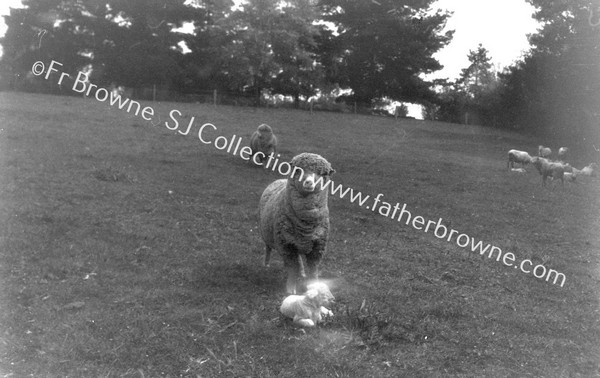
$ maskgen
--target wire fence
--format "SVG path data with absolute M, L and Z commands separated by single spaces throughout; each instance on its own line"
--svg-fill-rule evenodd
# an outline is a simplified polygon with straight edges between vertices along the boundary
M 226 105 L 230 106 L 276 108 L 289 108 L 305 110 L 311 112 L 322 111 L 382 116 L 400 118 L 408 118 L 405 107 L 398 106 L 390 111 L 390 107 L 372 106 L 346 101 L 340 101 L 334 96 L 330 95 L 316 96 L 308 98 L 302 97 L 296 102 L 293 97 L 263 92 L 260 97 L 252 94 L 247 94 L 219 89 L 207 90 L 196 90 L 192 92 L 184 92 L 169 88 L 155 85 L 133 88 L 112 85 L 104 88 L 111 92 L 115 92 L 125 97 L 136 100 L 157 102 L 161 101 L 210 104 L 216 106 Z M 32 78 L 20 78 L 8 83 L 4 81 L 0 86 L 0 90 L 11 90 L 23 92 L 41 93 L 70 96 L 93 96 L 95 92 L 87 93 L 81 93 L 73 90 L 73 83 L 65 79 L 63 84 L 58 86 L 55 82 L 43 80 L 29 80 Z

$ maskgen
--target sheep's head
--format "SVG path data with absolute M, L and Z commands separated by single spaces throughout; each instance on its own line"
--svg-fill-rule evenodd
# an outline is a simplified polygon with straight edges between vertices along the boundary
M 269 125 L 265 124 L 262 124 L 258 126 L 257 130 L 261 139 L 265 139 L 267 140 L 271 137 L 272 133 L 272 129 Z
M 307 285 L 307 290 L 305 295 L 310 299 L 318 306 L 328 305 L 333 302 L 335 299 L 331 292 L 329 288 L 325 283 L 320 282 L 316 282 L 311 284 Z
M 535 166 L 537 170 L 541 173 L 542 171 L 543 161 L 544 163 L 545 159 L 540 157 L 535 156 L 537 157 L 531 157 L 531 164 Z
M 291 179 L 298 190 L 304 193 L 313 193 L 321 191 L 321 186 L 326 184 L 329 179 L 329 176 L 335 172 L 328 161 L 320 155 L 311 153 L 303 153 L 294 157 L 290 163 L 293 169 Z

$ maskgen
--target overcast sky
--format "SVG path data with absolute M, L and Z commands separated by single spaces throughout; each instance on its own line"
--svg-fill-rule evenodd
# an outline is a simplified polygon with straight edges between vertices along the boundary
M 533 9 L 525 0 L 438 0 L 433 4 L 433 8 L 447 9 L 454 12 L 447 25 L 447 29 L 456 31 L 452 42 L 435 56 L 445 68 L 429 78 L 456 78 L 460 74 L 460 70 L 468 66 L 467 54 L 481 43 L 490 53 L 493 63 L 501 68 L 508 65 L 519 58 L 528 48 L 527 34 L 535 32 L 537 24 L 531 17 Z M 0 15 L 8 14 L 10 6 L 14 7 L 21 4 L 20 0 L 2 0 L 0 4 Z M 0 35 L 4 35 L 6 27 L 2 18 L 0 24 Z

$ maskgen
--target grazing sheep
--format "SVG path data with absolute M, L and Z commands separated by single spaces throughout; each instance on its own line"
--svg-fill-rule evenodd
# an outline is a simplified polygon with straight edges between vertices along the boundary
M 596 163 L 591 163 L 591 164 L 585 167 L 580 170 L 580 174 L 587 176 L 595 176 L 594 169 L 597 165 Z
M 511 172 L 515 172 L 521 174 L 523 174 L 527 172 L 524 168 L 511 168 Z
M 527 152 L 513 149 L 512 149 L 508 151 L 508 155 L 507 168 L 512 168 L 514 167 L 514 163 L 521 163 L 522 167 L 530 163 L 532 158 Z
M 310 153 L 303 153 L 294 157 L 290 163 L 293 168 L 291 175 L 286 179 L 280 179 L 273 182 L 264 190 L 260 200 L 260 220 L 259 229 L 266 246 L 265 265 L 268 267 L 272 249 L 278 250 L 282 257 L 287 273 L 286 291 L 290 294 L 296 294 L 297 280 L 303 273 L 302 255 L 305 256 L 309 279 L 318 279 L 318 266 L 325 252 L 329 233 L 328 191 L 323 189 L 319 183 L 326 184 L 329 180 L 329 176 L 335 172 L 328 161 L 319 155 Z
M 546 181 L 549 176 L 555 179 L 559 178 L 564 186 L 564 167 L 561 163 L 551 162 L 547 159 L 540 157 L 534 157 L 531 162 L 536 168 L 542 176 L 542 184 L 546 186 Z
M 257 154 L 262 154 L 257 158 L 261 163 L 270 153 L 276 154 L 277 144 L 277 139 L 273 132 L 271 127 L 266 124 L 260 124 L 257 129 L 252 135 L 250 139 L 250 147 L 252 151 L 252 159 Z
M 551 155 L 552 152 L 550 148 L 549 147 L 545 147 L 541 145 L 539 145 L 538 148 L 538 156 L 545 158 L 546 158 Z
M 332 312 L 324 306 L 329 304 L 334 301 L 334 297 L 326 284 L 317 282 L 307 286 L 307 292 L 303 295 L 291 295 L 285 298 L 280 308 L 280 312 L 288 318 L 292 318 L 294 323 L 304 327 L 312 327 L 322 321 L 323 317 L 329 316 L 333 316 Z

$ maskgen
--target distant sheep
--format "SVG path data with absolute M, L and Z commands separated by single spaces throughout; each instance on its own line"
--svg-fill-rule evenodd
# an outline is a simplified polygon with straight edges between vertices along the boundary
M 333 313 L 328 309 L 325 306 L 333 302 L 334 298 L 326 284 L 319 282 L 307 285 L 307 292 L 303 295 L 291 295 L 285 298 L 280 308 L 280 312 L 287 317 L 293 319 L 293 322 L 303 327 L 312 327 L 321 322 L 325 316 L 333 316 Z
M 546 186 L 546 181 L 548 177 L 552 177 L 552 179 L 560 179 L 564 187 L 564 167 L 561 163 L 551 162 L 547 159 L 540 157 L 534 157 L 531 162 L 542 176 L 542 184 Z
M 520 163 L 523 167 L 531 162 L 532 157 L 526 152 L 513 149 L 512 149 L 508 151 L 508 155 L 507 168 L 512 168 L 514 167 L 514 163 Z
M 545 158 L 546 158 L 551 155 L 552 151 L 549 147 L 545 147 L 541 145 L 539 145 L 538 148 L 538 156 Z
M 272 248 L 280 252 L 287 272 L 286 291 L 290 294 L 296 294 L 297 282 L 303 271 L 302 255 L 305 255 L 308 272 L 308 278 L 314 280 L 318 279 L 318 266 L 326 250 L 329 232 L 328 190 L 322 190 L 319 181 L 325 184 L 329 181 L 329 176 L 335 172 L 328 161 L 320 155 L 309 153 L 303 153 L 294 157 L 290 163 L 293 168 L 292 174 L 286 179 L 280 179 L 273 182 L 264 190 L 260 200 L 260 233 L 266 246 L 265 265 L 269 266 Z
M 560 147 L 558 151 L 558 157 L 560 161 L 566 161 L 566 158 L 568 154 L 569 150 L 567 147 Z
M 516 173 L 523 174 L 528 173 L 526 172 L 528 171 L 523 168 L 511 168 L 511 171 Z
M 261 162 L 268 156 L 269 156 L 272 152 L 275 156 L 277 147 L 278 141 L 272 129 L 268 124 L 262 124 L 258 126 L 257 130 L 255 130 L 250 139 L 250 147 L 252 151 L 252 157 L 254 158 L 255 155 L 260 154 L 257 160 Z
M 596 163 L 591 163 L 591 164 L 585 167 L 580 170 L 580 174 L 587 176 L 595 176 L 594 169 L 595 167 L 596 169 L 597 165 Z
M 568 163 L 558 162 L 562 164 L 563 164 L 564 169 L 565 173 L 573 173 L 575 168 L 574 168 Z

